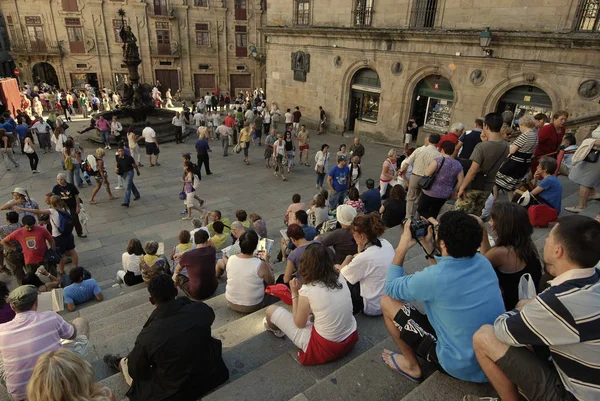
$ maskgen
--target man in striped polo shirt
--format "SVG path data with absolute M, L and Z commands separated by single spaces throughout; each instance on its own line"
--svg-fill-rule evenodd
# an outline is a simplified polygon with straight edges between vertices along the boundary
M 560 219 L 546 240 L 543 256 L 547 272 L 555 278 L 549 282 L 550 287 L 535 298 L 520 301 L 514 310 L 504 313 L 496 319 L 494 326 L 486 325 L 475 333 L 473 341 L 475 352 L 480 365 L 503 401 L 519 400 L 519 390 L 529 401 L 591 401 L 600 399 L 600 272 L 596 267 L 600 259 L 600 248 L 597 243 L 600 236 L 600 223 L 586 216 L 569 216 Z M 488 397 L 465 396 L 463 401 L 496 400 Z M 548 359 L 548 350 L 551 356 L 551 364 Z
M 26 396 L 26 387 L 31 377 L 35 365 L 39 357 L 43 354 L 63 346 L 83 356 L 87 353 L 89 325 L 85 318 L 75 318 L 71 325 L 56 313 L 51 311 L 37 312 L 38 302 L 38 295 L 36 287 L 32 285 L 24 285 L 17 288 L 11 292 L 8 298 L 8 302 L 16 315 L 12 321 L 0 325 L 0 352 L 2 359 L 0 363 L 0 376 L 5 382 L 8 391 L 15 401 L 24 400 Z

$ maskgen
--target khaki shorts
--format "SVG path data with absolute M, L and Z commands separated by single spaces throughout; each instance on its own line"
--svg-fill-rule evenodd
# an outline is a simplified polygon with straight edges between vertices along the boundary
M 70 350 L 83 357 L 87 355 L 89 347 L 89 341 L 87 336 L 83 335 L 78 335 L 72 340 L 61 340 L 62 347 Z

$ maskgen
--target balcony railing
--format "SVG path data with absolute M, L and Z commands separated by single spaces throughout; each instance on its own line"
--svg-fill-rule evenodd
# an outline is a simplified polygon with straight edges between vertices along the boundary
M 30 41 L 12 40 L 10 53 L 13 55 L 35 55 L 58 56 L 63 57 L 65 54 L 64 46 L 62 41 Z
M 355 11 L 354 25 L 358 27 L 370 27 L 372 23 L 372 7 L 359 7 Z
M 160 45 L 156 43 L 151 43 L 151 55 L 154 57 L 180 58 L 180 50 L 178 44 L 172 43 L 169 45 Z
M 150 6 L 150 12 L 153 17 L 160 17 L 172 19 L 172 18 L 176 18 L 175 11 L 174 7 L 163 5 L 159 6 L 157 5 L 153 5 L 155 6 Z

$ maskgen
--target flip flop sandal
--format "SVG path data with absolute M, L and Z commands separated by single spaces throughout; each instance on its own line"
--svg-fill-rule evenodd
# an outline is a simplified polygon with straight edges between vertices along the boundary
M 388 354 L 395 368 L 392 368 L 385 360 L 382 355 L 381 358 L 382 362 L 390 369 L 395 371 L 403 376 L 409 380 L 416 383 L 420 383 L 424 380 L 423 379 L 422 377 L 417 378 L 410 375 L 402 370 L 398 365 L 395 360 L 393 356 L 396 355 L 400 355 L 402 354 L 395 352 L 391 352 L 393 353 Z
M 88 203 L 92 205 L 96 205 L 99 203 L 96 201 L 89 201 Z

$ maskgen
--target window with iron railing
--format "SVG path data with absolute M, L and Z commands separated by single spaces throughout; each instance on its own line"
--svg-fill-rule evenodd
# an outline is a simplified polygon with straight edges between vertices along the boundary
M 576 18 L 576 23 L 575 30 L 583 32 L 600 32 L 600 0 L 581 0 L 577 11 Z
M 83 30 L 80 18 L 65 18 L 65 23 L 67 31 L 68 40 L 71 53 L 85 53 L 85 48 L 83 36 Z
M 247 7 L 246 0 L 234 0 L 234 19 L 237 21 L 242 21 L 247 19 L 247 15 L 246 11 Z
M 235 53 L 236 57 L 247 57 L 247 26 L 235 26 L 235 44 L 236 42 Z
M 293 20 L 295 25 L 306 26 L 310 25 L 310 0 L 294 0 L 294 18 Z
M 204 46 L 202 47 L 210 46 L 210 41 L 209 24 L 205 23 L 196 23 L 195 26 L 196 40 L 197 46 Z
M 194 0 L 194 6 L 199 7 L 208 7 L 208 0 Z
M 354 25 L 361 27 L 370 27 L 372 22 L 373 0 L 357 0 L 354 17 Z
M 413 0 L 409 28 L 424 29 L 433 28 L 435 25 L 438 2 L 437 0 Z

